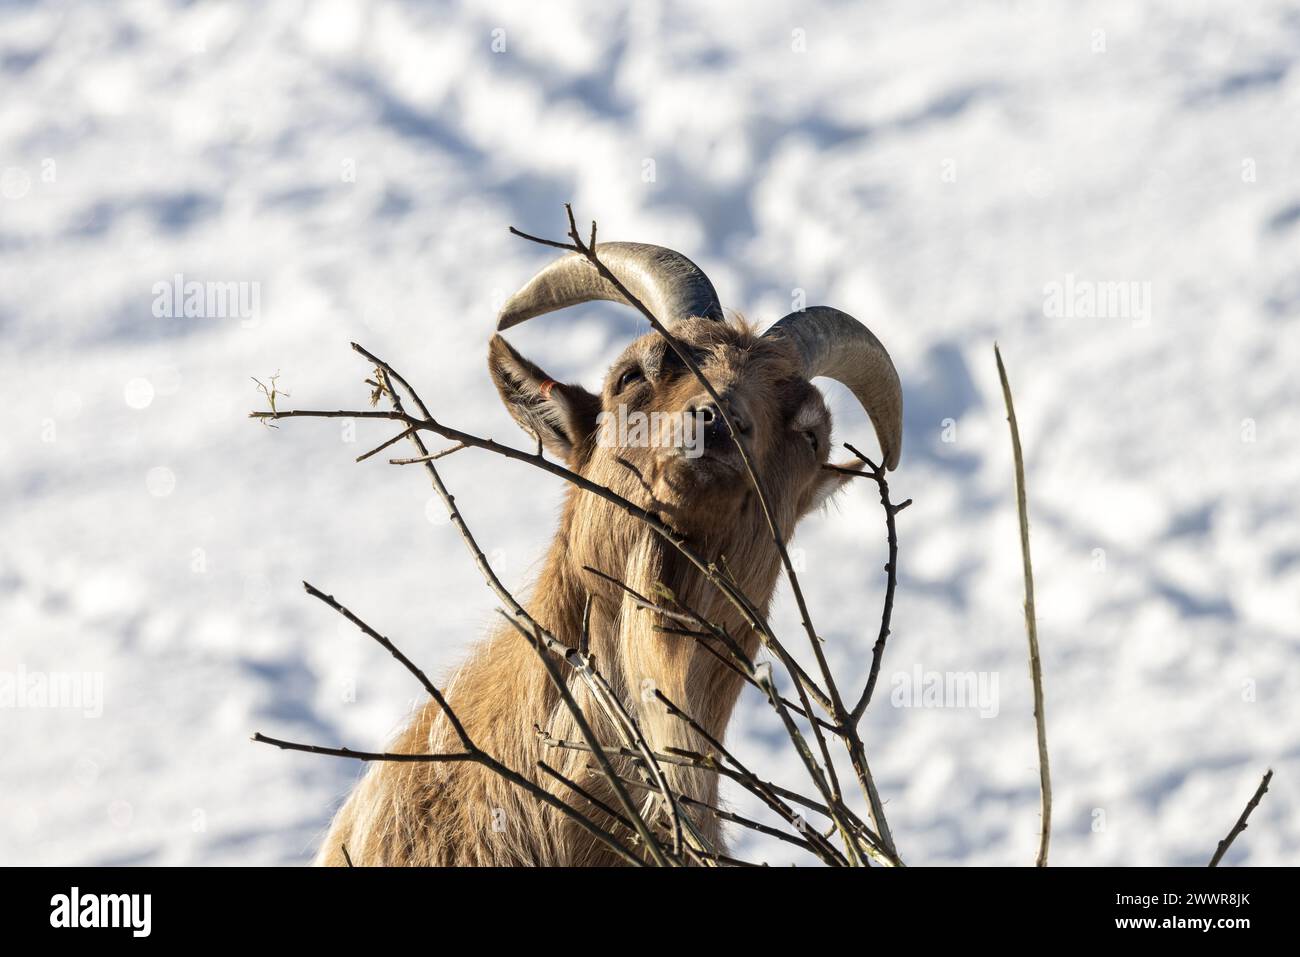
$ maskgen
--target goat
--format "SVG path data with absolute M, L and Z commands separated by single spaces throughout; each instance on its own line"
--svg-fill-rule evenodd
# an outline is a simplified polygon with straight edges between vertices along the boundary
M 786 316 L 761 335 L 745 320 L 725 318 L 709 278 L 685 256 L 660 246 L 604 242 L 596 253 L 629 292 L 649 308 L 693 358 L 727 409 L 718 408 L 664 337 L 653 332 L 636 339 L 609 369 L 600 394 L 553 380 L 497 334 L 489 341 L 488 370 L 510 415 L 546 449 L 578 474 L 657 514 L 712 560 L 720 562 L 764 615 L 780 569 L 779 556 L 723 416 L 728 411 L 758 473 L 763 477 L 782 539 L 842 485 L 847 476 L 826 468 L 832 419 L 813 377 L 833 377 L 851 390 L 873 423 L 886 468 L 897 467 L 902 439 L 902 393 L 893 363 L 879 340 L 855 318 L 829 307 L 811 307 Z M 646 688 L 658 688 L 721 740 L 744 680 L 693 640 L 655 630 L 655 616 L 638 609 L 619 586 L 583 570 L 595 568 L 647 595 L 660 583 L 703 617 L 725 627 L 751 658 L 760 640 L 733 606 L 668 544 L 602 497 L 570 487 L 557 532 L 526 605 L 529 614 L 569 646 L 577 647 L 588 606 L 590 652 L 655 749 L 709 750 L 689 726 L 670 716 Z M 358 865 L 609 865 L 620 860 L 574 822 L 475 763 L 388 763 L 373 764 L 336 816 L 315 862 L 345 864 L 343 847 Z M 504 627 L 477 646 L 446 687 L 447 701 L 480 748 L 572 804 L 573 793 L 533 771 L 543 751 L 535 726 L 572 740 L 580 735 L 533 649 L 515 630 Z M 578 252 L 551 262 L 505 303 L 498 321 L 499 332 L 534 317 L 592 300 L 628 301 Z M 390 748 L 409 754 L 456 750 L 456 740 L 435 701 L 427 702 Z M 705 805 L 717 804 L 717 777 L 700 767 L 665 766 L 671 788 Z M 591 754 L 566 749 L 544 755 L 550 764 L 609 804 L 609 784 L 587 773 Z M 638 441 L 610 440 L 609 417 L 658 412 Z M 692 822 L 711 846 L 722 847 L 716 815 L 702 815 Z M 702 446 L 688 447 L 672 424 L 687 416 L 699 424 Z M 598 732 L 610 730 L 584 708 Z M 595 820 L 602 817 L 593 806 L 580 804 Z

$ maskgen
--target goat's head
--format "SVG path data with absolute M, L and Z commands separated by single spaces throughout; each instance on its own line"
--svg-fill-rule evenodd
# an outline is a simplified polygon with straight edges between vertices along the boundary
M 816 306 L 788 315 L 761 335 L 743 321 L 726 321 L 710 281 L 688 258 L 660 246 L 608 242 L 597 247 L 598 256 L 627 289 L 652 311 L 701 370 L 732 415 L 787 537 L 796 522 L 842 484 L 846 476 L 826 469 L 832 420 L 825 402 L 810 380 L 819 375 L 837 379 L 854 393 L 873 423 L 886 467 L 895 468 L 900 453 L 902 396 L 898 378 L 886 350 L 864 325 L 838 310 Z M 712 535 L 754 509 L 752 488 L 721 412 L 666 339 L 653 331 L 636 339 L 610 368 L 599 396 L 576 384 L 557 383 L 498 336 L 492 338 L 488 362 L 495 383 L 513 418 L 574 470 L 644 506 L 662 512 L 681 532 Z M 626 301 L 584 256 L 573 252 L 547 266 L 505 304 L 497 328 L 503 329 L 545 313 L 595 299 Z

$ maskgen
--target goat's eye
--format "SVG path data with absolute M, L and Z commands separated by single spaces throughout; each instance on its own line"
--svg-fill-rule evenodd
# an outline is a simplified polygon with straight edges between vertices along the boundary
M 639 367 L 632 367 L 623 372 L 618 381 L 616 389 L 617 393 L 621 393 L 629 387 L 637 382 L 645 380 L 643 370 Z
M 809 444 L 814 454 L 817 454 L 819 446 L 817 434 L 813 431 L 809 430 L 802 433 L 804 437 Z

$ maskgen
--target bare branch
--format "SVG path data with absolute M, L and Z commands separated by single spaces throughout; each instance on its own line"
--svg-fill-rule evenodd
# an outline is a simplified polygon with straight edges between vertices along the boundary
M 591 614 L 592 598 L 589 592 L 585 597 L 581 622 L 579 650 L 580 654 L 585 656 L 589 655 Z
M 409 428 L 390 438 L 378 446 L 356 457 L 355 461 L 359 463 L 366 460 L 385 449 L 407 437 L 411 434 L 413 429 Z
M 399 413 L 377 410 L 284 410 L 280 411 L 256 411 L 248 413 L 250 418 L 265 420 L 274 420 L 300 417 L 386 419 L 406 422 L 411 425 L 425 425 L 418 420 Z
M 893 605 L 897 581 L 897 563 L 898 545 L 895 516 L 911 504 L 911 500 L 895 505 L 891 502 L 885 468 L 875 463 L 852 445 L 845 443 L 847 449 L 868 465 L 870 471 L 860 471 L 838 467 L 831 467 L 837 472 L 871 478 L 877 483 L 886 521 L 888 556 L 886 567 L 886 587 L 878 636 L 873 649 L 872 663 L 868 679 L 861 696 L 851 712 L 850 719 L 855 724 L 860 721 L 870 702 L 877 682 L 887 639 L 890 634 Z
M 1047 865 L 1050 840 L 1052 800 L 1049 762 L 1046 737 L 1042 673 L 1036 625 L 1032 564 L 1030 554 L 1029 531 L 1022 448 L 1014 408 L 1011 389 L 1000 352 L 995 343 L 995 356 L 1010 429 L 1014 463 L 1025 593 L 1024 611 L 1028 641 L 1040 770 L 1041 822 L 1039 847 L 1035 865 L 1043 868 Z
M 398 465 L 417 464 L 428 461 L 436 461 L 469 447 L 464 443 L 458 442 L 435 453 L 419 457 L 409 458 L 390 459 L 388 463 Z
M 387 638 L 380 634 L 330 595 L 325 594 L 306 581 L 302 581 L 304 588 L 309 595 L 318 599 L 340 614 L 383 647 L 417 679 L 436 702 L 448 719 L 462 744 L 468 750 L 473 750 L 473 744 L 460 721 L 450 708 L 439 690 L 417 666 Z
M 1248 819 L 1267 791 L 1273 775 L 1272 769 L 1268 769 L 1264 775 L 1257 789 L 1240 816 L 1225 838 L 1219 842 L 1216 850 L 1208 866 L 1216 868 L 1237 836 L 1248 827 Z
M 254 742 L 267 744 L 280 749 L 347 758 L 364 762 L 437 763 L 475 762 L 479 760 L 479 755 L 471 752 L 438 754 L 424 753 L 373 752 L 359 751 L 343 747 L 335 748 L 289 741 L 270 737 L 257 732 L 251 738 Z

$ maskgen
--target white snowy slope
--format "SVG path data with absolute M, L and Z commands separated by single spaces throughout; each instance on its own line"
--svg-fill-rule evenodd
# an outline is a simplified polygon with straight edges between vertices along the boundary
M 359 768 L 250 743 L 251 732 L 363 748 L 383 745 L 421 690 L 384 652 L 301 592 L 303 578 L 347 601 L 441 678 L 493 619 L 493 602 L 418 472 L 353 458 L 390 432 L 363 422 L 293 421 L 274 431 L 244 417 L 263 403 L 249 378 L 275 375 L 291 407 L 361 407 L 367 366 L 347 346 L 354 339 L 399 365 L 448 423 L 523 442 L 487 380 L 484 353 L 497 305 L 547 257 L 505 228 L 559 235 L 567 200 L 605 236 L 674 246 L 708 270 L 726 305 L 765 323 L 788 311 L 797 290 L 862 317 L 892 350 L 906 391 L 906 440 L 893 494 L 916 502 L 900 515 L 901 585 L 883 676 L 863 729 L 899 849 L 910 864 L 1029 864 L 1037 841 L 1038 789 L 1009 443 L 992 353 L 996 340 L 1010 369 L 1026 452 L 1055 802 L 1055 864 L 1203 864 L 1270 765 L 1275 781 L 1228 862 L 1294 865 L 1300 855 L 1300 11 L 1293 3 L 978 3 L 55 3 L 0 6 L 0 677 L 71 672 L 103 676 L 102 710 L 0 707 L 0 863 L 303 863 Z M 865 679 L 883 591 L 884 529 L 874 489 L 863 482 L 799 532 L 813 617 L 847 689 Z M 546 543 L 563 489 L 516 466 L 467 451 L 446 461 L 444 475 L 506 581 L 525 584 Z M 516 330 L 511 339 L 556 376 L 594 383 L 639 323 L 603 305 Z M 258 290 L 256 318 L 154 318 L 155 285 L 177 277 Z M 799 765 L 764 702 L 747 692 L 731 731 L 737 751 L 770 778 L 802 785 Z M 970 707 L 904 707 L 916 671 L 997 680 L 996 716 Z M 1054 315 L 1050 290 L 1133 282 L 1138 293 L 1122 316 Z M 840 439 L 875 446 L 861 412 L 830 388 Z M 793 848 L 737 833 L 739 852 L 785 863 Z M 786 595 L 774 623 L 798 647 L 800 626 Z M 761 814 L 744 793 L 726 792 L 740 812 Z

